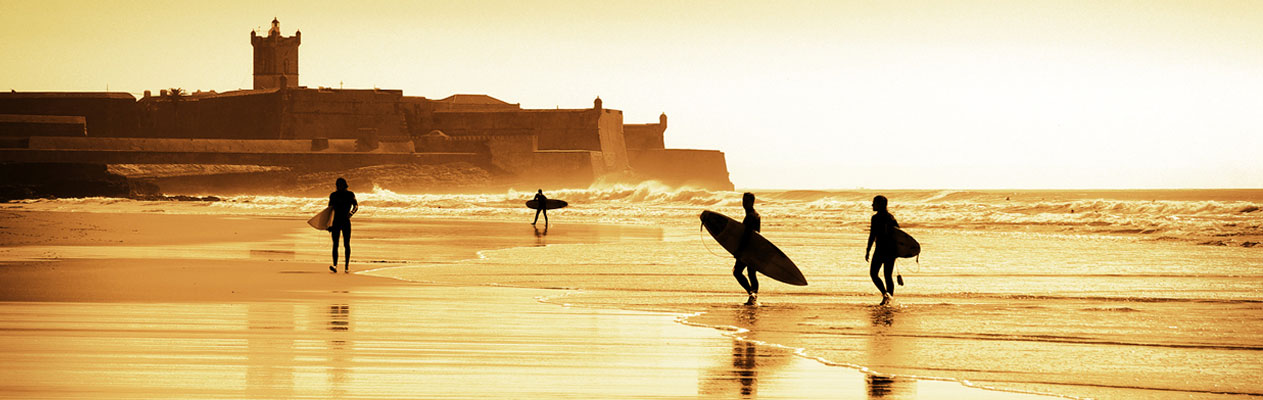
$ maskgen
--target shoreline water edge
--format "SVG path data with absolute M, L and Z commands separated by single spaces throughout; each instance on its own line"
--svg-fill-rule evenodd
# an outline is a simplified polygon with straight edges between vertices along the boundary
M 1038 393 L 1071 398 L 1214 398 L 1263 394 L 1248 376 L 1261 367 L 1255 356 L 1263 347 L 1263 334 L 1256 328 L 1263 302 L 1263 271 L 1254 243 L 1263 234 L 1262 191 L 1227 191 L 1228 199 L 1207 199 L 1177 191 L 1133 193 L 1111 192 L 1110 197 L 1159 197 L 1155 199 L 1093 199 L 1081 192 L 909 192 L 906 204 L 893 195 L 892 209 L 934 252 L 926 261 L 899 260 L 909 280 L 895 307 L 878 307 L 861 262 L 863 208 L 857 206 L 867 193 L 777 192 L 764 197 L 765 232 L 802 265 L 813 285 L 803 288 L 769 284 L 761 307 L 740 307 L 737 285 L 725 271 L 732 263 L 714 255 L 686 224 L 688 214 L 706 208 L 739 213 L 739 197 L 727 193 L 638 187 L 553 194 L 585 200 L 553 217 L 561 222 L 542 232 L 524 223 L 526 213 L 510 205 L 527 194 L 426 196 L 374 191 L 361 200 L 366 209 L 351 264 L 357 274 L 441 285 L 562 290 L 562 294 L 537 296 L 536 301 L 554 306 L 668 312 L 679 325 L 714 329 L 733 339 L 733 366 L 758 360 L 754 353 L 771 351 L 863 373 L 868 398 L 941 398 L 935 393 L 966 398 L 981 396 L 934 383 L 989 389 L 1007 399 Z M 218 202 L 169 204 L 118 199 L 75 199 L 24 201 L 0 205 L 5 213 L 87 212 L 176 218 L 204 214 L 230 219 L 299 219 L 321 199 L 248 197 Z M 292 266 L 324 259 L 324 239 L 302 237 L 297 245 L 272 243 L 250 251 L 257 258 L 278 258 Z M 127 256 L 130 237 L 121 246 L 87 243 L 58 247 L 59 257 Z M 200 245 L 161 257 L 219 258 L 224 250 L 212 237 L 189 238 Z M 38 257 L 48 246 L 8 239 L 5 260 Z M 11 239 L 39 226 L 5 226 Z M 477 244 L 454 247 L 443 241 L 464 235 Z M 153 248 L 136 248 L 134 258 L 154 257 Z M 994 206 L 1000 200 L 1026 204 Z M 760 370 L 774 376 L 776 367 Z

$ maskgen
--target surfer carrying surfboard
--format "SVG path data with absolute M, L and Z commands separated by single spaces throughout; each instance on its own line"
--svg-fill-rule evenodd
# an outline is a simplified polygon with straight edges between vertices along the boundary
M 876 213 L 871 217 L 870 233 L 868 238 L 865 257 L 866 262 L 870 260 L 870 251 L 876 243 L 876 250 L 871 260 L 870 276 L 877 287 L 882 294 L 883 298 L 880 305 L 885 305 L 891 302 L 894 295 L 895 283 L 892 276 L 897 255 L 894 237 L 894 232 L 899 226 L 893 215 L 887 211 L 887 198 L 881 195 L 874 197 L 872 207 Z M 879 274 L 885 265 L 885 284 Z
M 740 242 L 734 255 L 739 255 L 743 253 L 754 232 L 760 231 L 761 219 L 759 215 L 754 209 L 755 196 L 747 191 L 742 198 L 742 204 L 745 211 L 745 216 L 742 222 L 744 229 Z M 749 266 L 738 257 L 733 270 L 733 274 L 736 279 L 747 292 L 749 297 L 745 305 L 756 305 L 759 285 L 755 269 Z M 743 270 L 748 271 L 748 280 L 743 274 Z
M 338 260 L 338 244 L 339 236 L 342 236 L 345 251 L 344 272 L 349 273 L 351 225 L 350 217 L 358 211 L 358 203 L 353 192 L 347 190 L 348 184 L 344 178 L 338 177 L 335 184 L 337 190 L 330 194 L 328 206 L 333 210 L 332 224 L 328 229 L 331 233 L 333 247 L 332 252 L 333 264 L 329 267 L 331 271 L 336 273 L 336 267 Z
M 544 216 L 547 228 L 548 222 L 547 209 L 546 204 L 548 203 L 547 198 L 542 192 L 542 189 L 538 189 L 537 193 L 533 198 L 540 206 L 536 210 L 535 218 L 531 225 L 536 224 L 541 213 L 542 212 Z

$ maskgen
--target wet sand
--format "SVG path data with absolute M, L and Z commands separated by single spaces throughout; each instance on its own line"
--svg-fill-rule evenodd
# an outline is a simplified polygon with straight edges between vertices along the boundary
M 966 388 L 958 383 L 866 374 L 856 369 L 827 365 L 751 339 L 742 331 L 725 332 L 686 325 L 679 314 L 570 306 L 566 301 L 575 289 L 528 289 L 468 283 L 412 283 L 358 273 L 366 269 L 424 264 L 453 266 L 483 250 L 547 244 L 662 240 L 653 229 L 597 225 L 556 226 L 546 240 L 523 223 L 357 219 L 351 275 L 327 272 L 327 237 L 293 218 L 14 211 L 0 216 L 0 266 L 7 276 L 0 284 L 0 356 L 7 360 L 0 370 L 0 398 L 294 398 L 298 397 L 447 398 L 878 398 L 882 399 L 953 398 L 1036 398 L 1028 395 Z M 532 266 L 522 265 L 521 275 L 528 281 Z M 753 313 L 775 312 L 754 307 Z

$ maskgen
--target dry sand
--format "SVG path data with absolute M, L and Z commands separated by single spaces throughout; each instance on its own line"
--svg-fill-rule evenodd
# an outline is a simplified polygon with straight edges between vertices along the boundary
M 739 339 L 735 335 L 679 324 L 675 314 L 562 306 L 569 291 L 462 285 L 418 284 L 364 275 L 326 272 L 327 237 L 305 227 L 300 219 L 15 211 L 0 215 L 0 265 L 6 277 L 0 283 L 0 359 L 0 398 L 641 398 L 1024 398 L 1032 396 L 967 388 L 955 383 L 869 376 L 853 369 L 827 366 L 777 347 Z M 453 261 L 485 248 L 530 245 L 535 240 L 506 224 L 465 221 L 378 221 L 357 219 L 355 250 L 366 259 Z M 571 241 L 619 239 L 620 227 L 573 226 Z M 380 265 L 352 262 L 352 272 Z M 424 240 L 414 238 L 418 232 L 430 232 Z M 375 222 L 390 229 L 372 229 Z

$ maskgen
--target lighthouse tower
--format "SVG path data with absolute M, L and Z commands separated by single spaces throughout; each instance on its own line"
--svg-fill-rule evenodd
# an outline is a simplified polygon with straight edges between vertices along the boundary
M 298 63 L 298 50 L 301 40 L 301 32 L 297 31 L 293 37 L 285 37 L 281 36 L 278 19 L 274 19 L 266 37 L 260 36 L 255 32 L 251 31 L 251 42 L 253 46 L 253 63 L 254 89 L 295 88 L 299 86 Z

